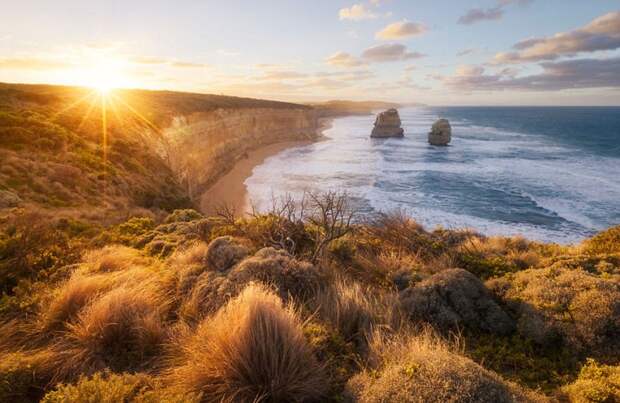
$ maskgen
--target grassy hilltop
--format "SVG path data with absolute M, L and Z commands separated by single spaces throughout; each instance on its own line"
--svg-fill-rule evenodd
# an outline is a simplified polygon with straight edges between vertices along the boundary
M 222 106 L 285 108 L 297 105 L 227 97 L 128 90 L 122 97 L 139 114 L 123 109 L 106 111 L 108 147 L 103 158 L 101 107 L 97 102 L 71 106 L 74 101 L 91 96 L 86 90 L 58 87 L 0 85 L 0 401 L 89 402 L 257 402 L 395 402 L 536 402 L 541 401 L 620 402 L 620 227 L 611 228 L 575 246 L 536 243 L 520 237 L 488 237 L 469 230 L 426 229 L 398 211 L 361 222 L 348 207 L 346 197 L 338 194 L 308 195 L 301 206 L 288 199 L 279 200 L 269 212 L 239 219 L 224 208 L 213 218 L 199 214 L 158 152 L 144 145 L 174 116 Z

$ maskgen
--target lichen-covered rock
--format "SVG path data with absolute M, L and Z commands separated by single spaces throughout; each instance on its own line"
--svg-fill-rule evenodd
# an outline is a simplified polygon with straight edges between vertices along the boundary
M 401 302 L 404 309 L 414 320 L 425 321 L 442 330 L 448 330 L 460 327 L 475 328 L 498 334 L 508 334 L 515 328 L 512 320 L 493 299 L 491 294 L 480 280 L 470 272 L 462 269 L 449 269 L 438 273 L 411 287 L 401 292 Z
M 451 140 L 451 125 L 447 119 L 438 119 L 432 126 L 431 130 L 428 135 L 428 141 L 431 145 L 444 146 L 448 144 Z
M 247 256 L 248 252 L 247 248 L 239 243 L 233 238 L 229 236 L 224 236 L 214 239 L 208 246 L 206 253 L 206 259 L 209 265 L 213 268 L 220 271 L 226 271 Z
M 401 121 L 397 109 L 389 109 L 378 114 L 375 121 L 373 129 L 370 136 L 376 138 L 395 137 L 403 137 L 404 131 L 401 127 Z

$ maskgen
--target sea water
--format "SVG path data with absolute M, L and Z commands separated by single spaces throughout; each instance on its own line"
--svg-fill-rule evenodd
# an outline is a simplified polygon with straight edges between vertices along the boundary
M 245 182 L 252 204 L 260 210 L 269 209 L 274 199 L 286 194 L 299 198 L 304 191 L 345 191 L 360 215 L 402 210 L 427 227 L 472 228 L 488 235 L 522 235 L 537 240 L 564 243 L 576 242 L 610 226 L 620 224 L 620 107 L 418 107 L 399 109 L 405 138 L 373 139 L 369 137 L 374 121 L 374 115 L 336 118 L 323 141 L 288 149 L 265 160 Z M 427 141 L 427 134 L 433 122 L 440 117 L 449 119 L 452 126 L 452 141 L 448 147 L 430 146 Z

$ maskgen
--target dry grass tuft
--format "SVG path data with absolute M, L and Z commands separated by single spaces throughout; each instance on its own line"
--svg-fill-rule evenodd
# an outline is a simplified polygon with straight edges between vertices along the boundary
M 69 376 L 81 373 L 89 373 L 106 368 L 118 371 L 140 369 L 149 364 L 161 351 L 166 335 L 163 319 L 168 302 L 148 284 L 139 288 L 119 287 L 96 299 L 79 313 L 76 323 L 68 325 L 68 333 L 55 347 L 66 355 L 66 359 L 61 365 L 61 373 Z
M 398 295 L 391 292 L 377 292 L 356 282 L 340 279 L 335 280 L 332 286 L 328 287 L 318 294 L 314 302 L 317 306 L 320 317 L 332 324 L 346 341 L 355 341 L 358 346 L 365 346 L 369 335 L 375 330 L 380 329 L 394 331 L 400 328 L 405 319 L 404 315 L 399 309 Z
M 104 275 L 86 276 L 78 275 L 74 275 L 63 285 L 58 289 L 53 297 L 43 309 L 38 321 L 42 332 L 59 330 L 67 323 L 73 322 L 76 318 L 79 312 L 92 300 L 112 287 L 113 283 L 108 276 Z
M 183 346 L 184 352 L 181 365 L 172 374 L 173 382 L 188 392 L 202 393 L 202 401 L 252 402 L 313 401 L 322 397 L 323 373 L 314 360 L 312 352 L 303 335 L 298 314 L 290 308 L 285 308 L 277 296 L 260 285 L 249 285 L 236 299 L 232 300 L 213 317 L 202 322 L 194 334 Z
M 452 352 L 445 343 L 428 333 L 417 336 L 408 336 L 389 339 L 376 335 L 371 344 L 370 367 L 349 380 L 346 391 L 358 402 L 414 402 L 418 403 L 437 402 L 486 402 L 490 403 L 544 401 L 544 399 L 503 380 L 500 376 L 483 368 L 469 359 Z
M 88 273 L 102 273 L 113 272 L 127 269 L 133 266 L 146 266 L 150 264 L 151 260 L 143 255 L 136 249 L 114 244 L 113 246 L 107 246 L 103 248 L 87 252 L 84 257 L 84 263 L 82 270 Z

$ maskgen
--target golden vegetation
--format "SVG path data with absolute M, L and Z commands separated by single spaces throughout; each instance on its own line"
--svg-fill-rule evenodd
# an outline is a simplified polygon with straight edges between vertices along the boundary
M 301 204 L 285 198 L 266 213 L 239 218 L 225 210 L 210 218 L 192 210 L 183 190 L 159 157 L 133 137 L 146 128 L 123 112 L 111 119 L 108 159 L 103 160 L 96 106 L 92 118 L 81 122 L 83 110 L 57 114 L 77 90 L 0 86 L 0 285 L 0 401 L 142 402 L 425 401 L 538 401 L 613 402 L 619 400 L 620 323 L 620 227 L 611 228 L 573 247 L 539 243 L 516 237 L 487 237 L 469 230 L 426 229 L 400 212 L 356 222 L 344 195 L 309 195 Z M 140 105 L 146 119 L 157 124 L 177 110 L 190 114 L 197 103 L 209 108 L 226 101 L 239 107 L 251 107 L 253 101 L 160 93 L 162 99 L 156 102 L 150 92 L 125 93 L 130 103 Z
M 136 218 L 92 232 L 89 228 L 67 234 L 60 242 L 76 243 L 77 263 L 30 272 L 4 294 L 0 306 L 2 325 L 0 341 L 0 400 L 88 401 L 89 394 L 103 401 L 340 401 L 344 399 L 368 401 L 540 401 L 562 397 L 578 401 L 611 401 L 617 388 L 620 284 L 612 274 L 618 269 L 614 253 L 608 246 L 584 260 L 584 247 L 595 248 L 597 236 L 573 247 L 532 243 L 518 238 L 488 238 L 469 231 L 426 230 L 400 213 L 359 225 L 337 220 L 341 230 L 325 233 L 330 218 L 347 216 L 328 212 L 346 205 L 329 201 L 339 195 L 316 197 L 323 209 L 306 206 L 304 211 L 279 210 L 239 220 L 223 215 L 207 218 L 191 210 L 179 210 L 162 219 Z M 485 275 L 452 267 L 465 256 L 477 256 L 468 263 Z M 33 237 L 27 245 L 46 245 L 54 243 L 45 237 Z M 604 272 L 589 264 L 593 258 L 611 265 Z M 525 252 L 533 255 L 526 267 L 515 263 Z M 23 270 L 37 260 L 27 259 L 14 268 Z M 509 271 L 491 269 L 488 261 L 500 262 L 496 267 L 512 267 Z M 9 241 L 18 233 L 5 230 L 2 235 Z M 56 228 L 48 216 L 46 228 Z M 3 262 L 16 256 L 4 255 Z

